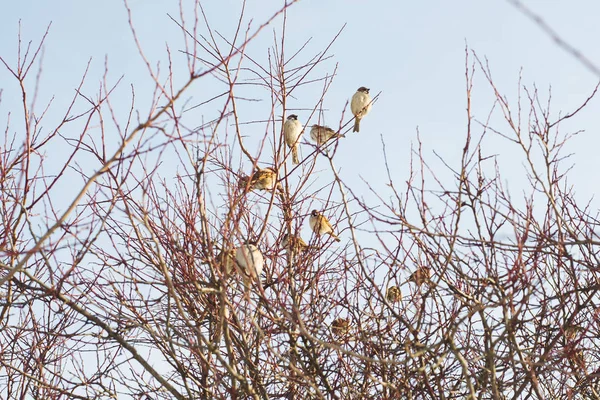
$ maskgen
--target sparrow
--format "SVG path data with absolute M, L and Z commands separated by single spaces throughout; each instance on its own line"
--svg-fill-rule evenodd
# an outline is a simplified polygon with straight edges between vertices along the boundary
M 350 107 L 352 112 L 355 117 L 355 122 L 353 132 L 359 132 L 360 122 L 363 117 L 368 114 L 371 109 L 372 104 L 371 98 L 369 94 L 369 89 L 365 87 L 360 87 L 357 91 L 352 97 Z
M 319 211 L 313 210 L 309 219 L 309 224 L 311 228 L 317 235 L 328 234 L 332 237 L 338 242 L 342 241 L 334 232 L 331 224 L 326 217 L 322 215 Z
M 574 348 L 571 350 L 567 350 L 566 349 L 565 354 L 569 360 L 570 360 L 572 365 L 580 370 L 586 370 L 586 362 L 585 355 L 583 349 L 580 349 Z
M 251 242 L 246 242 L 235 250 L 235 260 L 244 273 L 249 276 L 254 280 L 257 280 L 263 271 L 264 263 L 264 257 L 256 245 Z
M 396 303 L 401 301 L 402 299 L 402 294 L 400 290 L 397 286 L 392 286 L 387 289 L 386 294 L 386 299 L 391 303 Z
M 304 251 L 308 246 L 304 240 L 299 236 L 285 234 L 282 239 L 281 245 L 289 250 L 293 249 L 297 252 Z
M 258 168 L 259 169 L 250 176 L 251 177 L 245 176 L 239 177 L 238 186 L 241 189 L 245 189 L 249 185 L 250 190 L 272 190 L 276 188 L 281 191 L 282 189 L 281 185 L 277 181 L 277 174 L 273 168 L 266 168 L 262 169 Z
M 222 269 L 221 269 L 224 274 L 228 276 L 233 272 L 236 266 L 235 253 L 233 250 L 222 250 L 217 257 L 217 261 Z
M 564 331 L 565 337 L 571 341 L 575 339 L 580 332 L 584 331 L 584 328 L 580 326 L 576 325 L 572 325 L 565 328 L 564 327 Z
M 420 266 L 416 271 L 411 274 L 408 281 L 410 282 L 414 282 L 416 285 L 420 286 L 424 283 L 428 282 L 430 278 L 430 272 L 429 268 L 424 266 Z
M 303 128 L 302 124 L 298 120 L 298 115 L 293 114 L 288 116 L 288 117 L 284 124 L 283 128 L 285 141 L 288 147 L 290 147 L 292 152 L 292 164 L 299 164 L 298 148 L 299 144 L 299 140 L 303 132 Z
M 315 141 L 318 145 L 322 145 L 332 138 L 342 138 L 346 136 L 336 133 L 334 130 L 326 126 L 321 126 L 316 124 L 311 127 L 310 135 L 311 139 Z
M 331 322 L 330 328 L 332 333 L 337 336 L 342 336 L 348 333 L 350 329 L 350 323 L 349 319 L 345 318 L 338 318 Z
M 259 168 L 253 175 L 251 179 L 251 186 L 253 189 L 266 190 L 271 190 L 275 188 L 277 184 L 277 174 L 273 168 L 269 168 L 261 169 Z

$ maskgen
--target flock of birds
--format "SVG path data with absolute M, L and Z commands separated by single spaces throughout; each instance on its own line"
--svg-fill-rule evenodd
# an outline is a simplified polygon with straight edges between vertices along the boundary
M 217 259 L 221 264 L 227 276 L 235 271 L 241 276 L 247 289 L 252 282 L 260 282 L 259 278 L 262 273 L 265 261 L 263 255 L 257 246 L 256 242 L 248 241 L 235 249 L 221 251 Z M 238 187 L 245 191 L 253 190 L 278 191 L 283 194 L 283 189 L 277 178 L 277 174 L 274 168 L 259 168 L 250 176 L 241 176 L 238 182 Z M 304 129 L 297 116 L 293 114 L 288 116 L 283 126 L 284 139 L 291 152 L 293 165 L 299 164 L 298 148 Z M 360 87 L 352 97 L 350 104 L 351 111 L 354 116 L 354 123 L 353 132 L 360 132 L 360 121 L 371 111 L 372 101 L 367 87 Z M 309 224 L 313 232 L 319 236 L 328 235 L 339 243 L 340 239 L 335 232 L 331 223 L 321 212 L 315 209 L 310 213 Z M 320 146 L 333 139 L 345 136 L 328 127 L 314 124 L 310 129 L 310 138 Z M 297 254 L 307 249 L 308 245 L 300 236 L 285 234 L 282 239 L 282 247 Z M 338 318 L 332 322 L 331 331 L 339 337 L 349 331 L 349 320 L 345 318 Z M 408 278 L 419 286 L 429 280 L 429 269 L 420 268 Z M 391 303 L 396 303 L 402 301 L 402 295 L 398 286 L 390 286 L 386 292 L 386 299 Z

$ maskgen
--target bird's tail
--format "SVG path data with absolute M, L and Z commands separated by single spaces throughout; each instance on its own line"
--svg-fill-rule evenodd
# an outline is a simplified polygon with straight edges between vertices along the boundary
M 285 202 L 285 192 L 281 183 L 279 181 L 276 186 L 277 193 L 282 204 Z
M 335 233 L 331 232 L 328 233 L 332 236 L 331 237 L 337 242 L 340 242 L 341 240 Z
M 359 132 L 360 122 L 360 118 L 356 117 L 355 120 L 353 131 L 354 132 Z
M 296 144 L 293 148 L 292 146 L 292 160 L 293 164 L 299 164 L 298 147 Z

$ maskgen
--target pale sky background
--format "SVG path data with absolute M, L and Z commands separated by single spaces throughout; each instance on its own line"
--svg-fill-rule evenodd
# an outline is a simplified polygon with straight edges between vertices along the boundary
M 305 58 L 324 47 L 346 22 L 347 27 L 332 48 L 333 58 L 319 74 L 332 70 L 336 61 L 340 69 L 324 104 L 330 111 L 325 123 L 337 125 L 342 107 L 360 85 L 370 87 L 372 95 L 382 91 L 379 101 L 363 121 L 359 135 L 349 134 L 335 160 L 345 179 L 357 179 L 358 174 L 385 191 L 380 134 L 385 139 L 397 183 L 404 183 L 412 148 L 419 128 L 427 159 L 443 178 L 449 176 L 433 154 L 434 149 L 456 168 L 460 158 L 466 130 L 465 70 L 465 44 L 488 59 L 498 90 L 515 102 L 520 71 L 525 85 L 536 84 L 544 100 L 551 85 L 553 115 L 574 111 L 592 91 L 599 78 L 553 42 L 542 30 L 505 0 L 480 1 L 476 0 L 409 2 L 388 1 L 304 0 L 290 8 L 287 37 L 290 55 L 312 36 Z M 92 61 L 86 89 L 89 94 L 95 93 L 101 80 L 106 55 L 113 83 L 122 73 L 123 113 L 129 105 L 129 84 L 136 85 L 138 106 L 144 112 L 144 92 L 152 89 L 128 27 L 126 9 L 120 0 L 98 2 L 75 0 L 58 0 L 47 2 L 24 0 L 16 2 L 3 0 L 0 17 L 0 54 L 11 63 L 16 59 L 18 20 L 22 23 L 23 41 L 33 40 L 36 44 L 49 22 L 52 26 L 45 48 L 44 69 L 39 104 L 44 104 L 52 93 L 56 95 L 54 110 L 58 110 L 69 101 L 90 57 Z M 565 40 L 600 65 L 598 48 L 600 3 L 590 0 L 531 0 L 524 3 L 541 16 Z M 178 1 L 130 0 L 134 22 L 146 52 L 153 62 L 161 60 L 165 70 L 165 43 L 170 44 L 175 59 L 185 65 L 183 56 L 175 51 L 183 48 L 181 32 L 166 14 L 178 15 Z M 596 98 L 566 129 L 587 131 L 570 142 L 575 168 L 570 178 L 582 200 L 587 200 L 597 191 L 596 172 L 600 167 L 598 102 Z M 206 11 L 215 28 L 227 35 L 235 30 L 240 2 L 236 0 L 206 1 Z M 485 147 L 489 154 L 498 154 L 505 178 L 518 193 L 520 183 L 525 183 L 522 168 L 512 155 L 516 148 L 504 140 Z M 493 104 L 489 87 L 480 71 L 476 76 L 473 97 L 473 116 L 484 121 Z M 20 98 L 11 91 L 18 88 L 13 80 L 7 81 L 6 69 L 0 68 L 0 86 L 5 89 L 0 106 L 0 125 L 4 129 L 7 111 L 17 111 Z M 253 19 L 252 27 L 256 27 L 282 5 L 279 1 L 249 0 L 245 20 Z M 264 61 L 273 42 L 273 29 L 280 31 L 279 19 L 252 43 L 249 50 Z M 190 105 L 203 101 L 209 89 L 199 82 L 190 93 Z M 259 104 L 255 115 L 242 115 L 242 118 L 268 119 L 269 104 Z M 290 99 L 290 107 L 311 108 L 317 99 Z M 197 113 L 197 125 L 209 117 L 207 109 Z M 301 122 L 308 115 L 298 112 Z
M 583 102 L 600 79 L 557 45 L 538 27 L 505 0 L 360 1 L 356 0 L 302 0 L 288 11 L 287 54 L 292 54 L 309 38 L 313 38 L 305 54 L 305 59 L 324 48 L 345 23 L 347 27 L 330 51 L 334 56 L 317 75 L 323 75 L 339 63 L 338 74 L 325 100 L 327 124 L 336 126 L 345 103 L 360 86 L 370 87 L 372 94 L 383 92 L 369 115 L 362 121 L 360 134 L 350 133 L 341 145 L 335 160 L 343 178 L 359 191 L 366 188 L 359 175 L 367 180 L 385 196 L 390 195 L 385 182 L 380 136 L 384 136 L 395 180 L 402 191 L 418 127 L 430 165 L 452 189 L 457 183 L 446 180 L 451 176 L 433 154 L 434 149 L 454 167 L 458 168 L 466 132 L 465 45 L 488 59 L 497 87 L 511 101 L 516 101 L 519 75 L 522 69 L 522 83 L 529 86 L 535 83 L 544 100 L 551 85 L 553 114 L 572 112 Z M 125 115 L 129 109 L 130 83 L 136 87 L 137 108 L 144 112 L 153 89 L 128 27 L 126 10 L 121 0 L 92 1 L 88 0 L 0 0 L 0 55 L 13 66 L 16 59 L 18 21 L 21 19 L 23 42 L 32 40 L 37 44 L 48 24 L 52 23 L 45 50 L 39 105 L 45 105 L 52 95 L 56 96 L 45 126 L 50 127 L 61 119 L 88 62 L 92 58 L 84 93 L 92 95 L 97 91 L 103 76 L 106 56 L 109 64 L 109 78 L 114 82 L 123 74 L 124 78 L 113 104 Z M 600 2 L 596 0 L 524 0 L 525 4 L 542 17 L 562 37 L 599 66 Z M 174 59 L 185 67 L 185 57 L 176 51 L 184 48 L 180 30 L 166 15 L 178 16 L 178 0 L 130 0 L 134 22 L 147 56 L 166 70 L 165 43 L 170 45 Z M 587 202 L 598 190 L 600 131 L 600 98 L 596 98 L 573 120 L 563 125 L 565 130 L 586 130 L 569 144 L 575 166 L 569 178 L 581 202 Z M 483 147 L 487 154 L 497 154 L 504 178 L 515 195 L 527 184 L 516 146 L 501 140 L 492 140 Z M 20 97 L 17 84 L 0 64 L 0 88 L 4 89 L 0 104 L 0 129 L 5 130 L 8 112 L 13 112 L 9 135 L 19 131 Z M 238 0 L 205 1 L 206 11 L 215 28 L 228 36 L 235 30 L 240 4 Z M 477 72 L 473 95 L 473 117 L 484 121 L 493 105 L 492 93 L 482 73 Z M 253 19 L 252 31 L 282 5 L 282 1 L 248 0 L 246 20 Z M 273 29 L 280 31 L 281 24 L 279 19 L 251 44 L 249 51 L 264 62 L 267 58 L 267 49 L 273 45 Z M 242 113 L 242 120 L 269 118 L 270 104 L 250 104 Z M 216 90 L 201 80 L 189 93 L 190 104 L 200 103 Z M 216 105 L 188 113 L 189 126 L 197 126 L 214 116 Z M 60 194 L 70 199 L 69 194 L 81 188 L 81 180 L 62 182 Z M 290 107 L 313 108 L 315 98 L 290 99 Z M 245 133 L 262 135 L 265 127 L 249 125 Z M 53 160 L 59 160 L 70 148 L 54 148 Z M 90 159 L 89 172 L 98 169 L 98 163 Z M 306 123 L 307 112 L 297 112 L 302 123 Z M 343 243 L 350 239 L 347 232 L 342 235 Z M 316 85 L 313 94 L 317 97 L 320 86 Z M 179 83 L 188 77 L 182 74 Z

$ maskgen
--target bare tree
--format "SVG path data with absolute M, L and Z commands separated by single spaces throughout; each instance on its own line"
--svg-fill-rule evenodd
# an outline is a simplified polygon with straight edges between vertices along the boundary
M 213 398 L 441 399 L 598 398 L 598 264 L 597 212 L 577 198 L 567 179 L 571 166 L 566 146 L 575 132 L 564 132 L 563 121 L 575 118 L 596 93 L 597 86 L 579 108 L 561 116 L 551 112 L 551 98 L 521 84 L 517 103 L 510 103 L 494 83 L 489 65 L 467 48 L 465 68 L 467 123 L 462 156 L 458 166 L 442 160 L 447 170 L 433 170 L 418 140 L 410 164 L 410 179 L 400 187 L 388 164 L 384 137 L 381 167 L 389 192 L 344 179 L 334 161 L 354 122 L 346 103 L 340 115 L 331 116 L 326 94 L 334 86 L 337 67 L 329 50 L 342 31 L 314 54 L 308 44 L 292 49 L 286 42 L 286 25 L 291 1 L 260 26 L 247 25 L 243 7 L 233 37 L 222 36 L 197 0 L 192 17 L 169 17 L 182 31 L 181 49 L 166 48 L 167 69 L 152 65 L 138 39 L 130 8 L 129 23 L 154 91 L 150 108 L 138 108 L 135 89 L 105 77 L 95 93 L 86 92 L 87 69 L 66 110 L 37 104 L 41 53 L 48 33 L 36 44 L 21 42 L 15 64 L 2 54 L 0 60 L 23 99 L 20 110 L 8 110 L 0 163 L 2 233 L 0 243 L 0 394 L 6 399 Z M 510 142 L 513 159 L 522 162 L 529 186 L 520 196 L 511 195 L 494 143 Z M 281 130 L 287 116 L 300 110 L 306 123 L 299 166 L 293 164 Z M 475 75 L 482 77 L 496 99 L 485 122 L 471 116 Z M 301 237 L 301 226 L 308 226 L 312 214 L 325 216 L 342 243 L 325 234 Z M 324 125 L 325 114 L 336 123 L 324 144 L 309 140 L 310 124 Z M 268 26 L 275 27 L 272 48 L 250 50 L 249 44 Z M 115 99 L 129 92 L 130 106 L 126 113 Z M 46 124 L 49 115 L 64 115 L 53 128 Z M 364 201 L 365 186 L 378 201 Z

